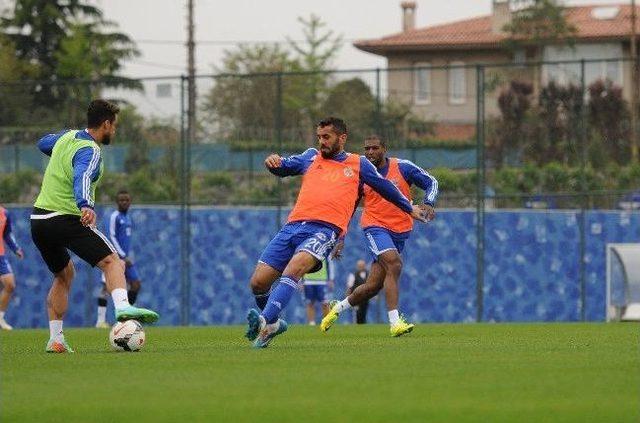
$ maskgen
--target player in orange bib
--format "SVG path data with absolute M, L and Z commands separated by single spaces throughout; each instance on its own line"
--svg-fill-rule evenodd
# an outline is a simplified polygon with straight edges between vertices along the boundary
M 254 342 L 254 347 L 263 348 L 277 335 L 287 330 L 287 323 L 278 317 L 297 289 L 300 279 L 307 273 L 319 270 L 322 262 L 331 252 L 341 234 L 345 233 L 364 184 L 393 204 L 399 214 L 424 221 L 422 207 L 412 205 L 393 183 L 380 175 L 373 164 L 363 156 L 347 153 L 343 150 L 347 139 L 347 127 L 343 120 L 331 117 L 319 122 L 316 131 L 319 149 L 311 148 L 299 155 L 283 158 L 276 154 L 270 155 L 265 161 L 265 165 L 270 172 L 279 177 L 303 175 L 302 184 L 296 203 L 288 218 L 288 222 L 266 247 L 256 267 L 250 283 L 259 310 L 253 308 L 247 313 L 248 326 L 246 337 Z M 271 287 L 275 281 L 279 282 L 272 291 Z
M 398 282 L 402 267 L 401 253 L 413 227 L 413 220 L 402 213 L 392 204 L 368 187 L 364 187 L 364 208 L 361 223 L 373 261 L 369 275 L 365 283 L 356 288 L 348 297 L 336 303 L 322 321 L 320 327 L 322 331 L 327 331 L 337 319 L 340 313 L 373 297 L 384 287 L 385 291 L 391 335 L 396 337 L 412 331 L 415 326 L 407 322 L 398 313 Z M 435 216 L 434 206 L 438 192 L 438 184 L 436 179 L 425 171 L 409 161 L 386 157 L 386 146 L 378 136 L 372 136 L 365 139 L 365 155 L 383 176 L 394 184 L 411 201 L 410 185 L 414 184 L 425 191 L 424 203 L 420 206 L 428 220 L 432 220 Z
M 5 313 L 12 295 L 15 288 L 15 280 L 12 268 L 5 254 L 7 247 L 13 251 L 21 260 L 24 256 L 23 250 L 19 247 L 13 234 L 10 216 L 6 209 L 0 206 L 0 282 L 2 286 L 2 290 L 0 293 L 0 329 L 7 330 L 12 330 L 12 326 L 5 321 Z

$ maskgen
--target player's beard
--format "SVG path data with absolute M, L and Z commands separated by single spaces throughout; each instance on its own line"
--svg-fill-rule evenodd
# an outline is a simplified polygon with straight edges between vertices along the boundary
M 333 147 L 330 147 L 328 151 L 321 149 L 320 152 L 321 152 L 321 156 L 326 159 L 331 158 L 338 152 L 338 150 L 337 146 Z
M 109 135 L 104 135 L 102 139 L 102 144 L 105 145 L 109 145 L 111 142 L 111 136 Z

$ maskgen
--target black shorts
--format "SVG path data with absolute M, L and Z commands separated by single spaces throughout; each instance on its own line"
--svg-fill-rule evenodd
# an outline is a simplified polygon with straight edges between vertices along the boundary
M 67 249 L 73 252 L 82 259 L 93 266 L 109 255 L 116 251 L 104 235 L 96 229 L 83 226 L 80 222 L 80 216 L 63 214 L 35 208 L 31 217 L 31 232 L 34 243 L 40 252 L 50 271 L 56 274 L 66 267 L 70 259 Z

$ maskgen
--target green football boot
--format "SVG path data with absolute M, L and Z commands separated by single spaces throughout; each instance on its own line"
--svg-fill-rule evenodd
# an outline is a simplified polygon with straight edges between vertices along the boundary
M 119 321 L 136 320 L 142 323 L 152 323 L 156 322 L 159 318 L 158 313 L 148 309 L 135 307 L 131 305 L 127 307 L 116 311 L 116 319 Z

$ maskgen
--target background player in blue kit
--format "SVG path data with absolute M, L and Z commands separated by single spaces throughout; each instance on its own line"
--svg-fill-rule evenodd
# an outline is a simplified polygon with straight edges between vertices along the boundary
M 131 237 L 133 224 L 131 218 L 128 213 L 131 203 L 131 197 L 128 191 L 124 190 L 119 190 L 116 197 L 117 210 L 113 211 L 108 219 L 106 231 L 110 240 L 119 256 L 125 262 L 125 277 L 127 284 L 129 303 L 133 305 L 136 301 L 141 285 L 140 277 L 132 260 Z M 96 327 L 101 327 L 108 328 L 109 324 L 106 321 L 107 299 L 108 295 L 104 284 L 98 300 L 98 315 Z
M 323 318 L 330 310 L 329 301 L 327 294 L 327 288 L 333 291 L 335 276 L 335 265 L 332 258 L 323 260 L 323 265 L 321 269 L 315 272 L 306 274 L 303 279 L 304 283 L 304 294 L 306 306 L 307 322 L 310 325 L 316 325 L 316 304 L 320 304 Z

